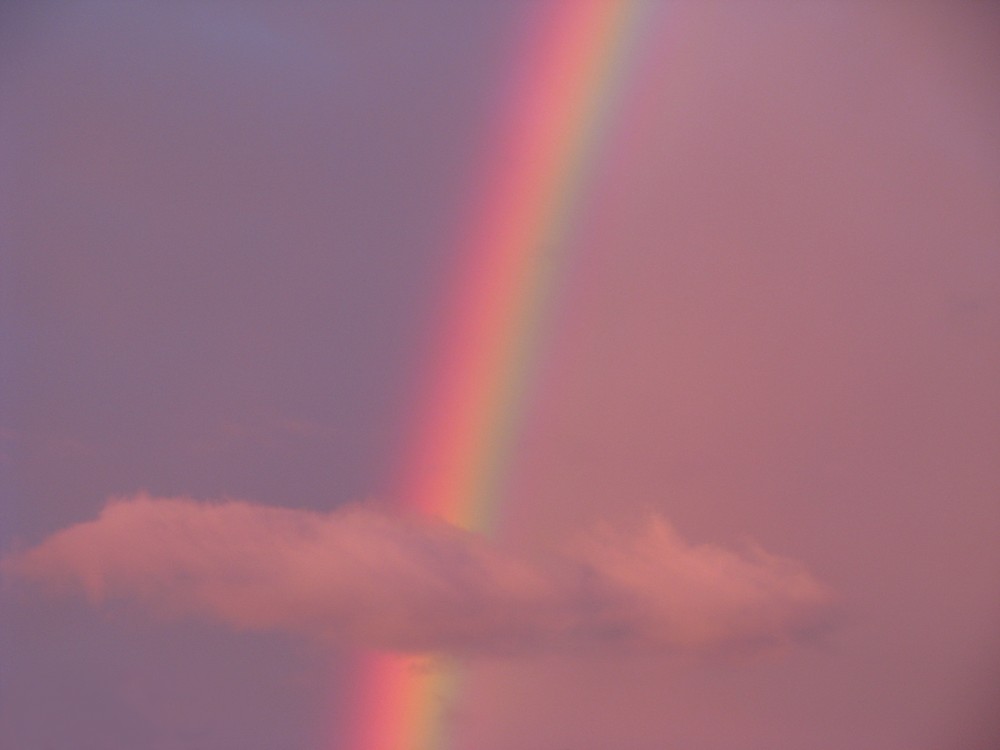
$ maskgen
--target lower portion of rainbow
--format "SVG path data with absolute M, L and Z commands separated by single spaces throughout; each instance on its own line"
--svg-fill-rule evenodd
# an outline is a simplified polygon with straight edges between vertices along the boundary
M 512 441 L 519 426 L 554 280 L 571 239 L 580 202 L 598 160 L 610 120 L 617 107 L 638 35 L 657 0 L 551 0 L 526 7 L 540 14 L 531 20 L 529 40 L 516 56 L 520 69 L 502 111 L 496 149 L 490 150 L 484 185 L 461 239 L 464 264 L 454 281 L 455 297 L 440 328 L 443 333 L 429 354 L 427 397 L 418 415 L 410 454 L 401 471 L 398 495 L 407 510 L 425 513 L 473 531 L 494 532 Z M 360 672 L 356 731 L 344 750 L 446 750 L 453 745 L 451 715 L 464 677 L 458 662 L 379 653 L 364 660 Z
M 447 714 L 454 702 L 462 677 L 461 671 L 455 662 L 399 654 L 378 653 L 369 655 L 364 659 L 358 693 L 357 731 L 349 746 L 361 750 L 428 750 L 447 747 L 444 734 L 448 726 Z

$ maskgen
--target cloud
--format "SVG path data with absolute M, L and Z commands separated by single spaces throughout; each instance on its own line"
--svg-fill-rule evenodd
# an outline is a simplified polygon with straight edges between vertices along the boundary
M 831 594 L 798 564 L 753 548 L 741 555 L 712 545 L 688 545 L 663 518 L 653 517 L 633 535 L 602 528 L 575 541 L 543 562 L 505 551 L 483 536 L 431 519 L 389 513 L 364 503 L 326 513 L 262 506 L 236 500 L 210 502 L 140 495 L 110 501 L 97 519 L 57 532 L 37 546 L 4 559 L 6 573 L 66 593 L 82 591 L 91 602 L 130 602 L 159 617 L 204 617 L 238 629 L 294 632 L 329 642 L 400 651 L 509 652 L 600 643 L 697 651 L 789 641 L 822 621 Z

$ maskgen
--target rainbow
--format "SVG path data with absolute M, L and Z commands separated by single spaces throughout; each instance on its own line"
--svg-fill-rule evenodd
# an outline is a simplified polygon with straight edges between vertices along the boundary
M 443 334 L 429 356 L 431 374 L 409 454 L 401 472 L 399 494 L 405 507 L 484 534 L 495 530 L 505 470 L 519 423 L 554 283 L 574 227 L 574 216 L 596 164 L 635 52 L 637 37 L 654 3 L 637 0 L 554 0 L 538 7 L 541 14 L 519 59 L 523 61 L 503 112 L 499 149 L 491 152 L 491 168 L 485 171 L 485 187 L 461 237 L 462 257 L 468 259 L 454 281 L 455 298 L 446 311 Z M 352 750 L 442 750 L 450 744 L 446 714 L 461 688 L 460 666 L 436 661 L 432 667 L 417 657 L 381 654 L 367 657 L 362 665 L 356 731 L 348 746 Z

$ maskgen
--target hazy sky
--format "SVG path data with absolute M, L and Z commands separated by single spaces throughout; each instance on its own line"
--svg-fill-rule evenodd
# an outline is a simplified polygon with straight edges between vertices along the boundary
M 470 675 L 453 717 L 457 750 L 832 750 L 993 749 L 1000 740 L 1000 176 L 1000 17 L 987 3 L 691 2 L 661 5 L 575 218 L 573 239 L 552 300 L 494 540 L 400 519 L 390 497 L 422 382 L 419 373 L 463 251 L 458 232 L 487 166 L 507 90 L 543 1 L 5 2 L 0 19 L 0 544 L 6 563 L 0 598 L 0 745 L 11 750 L 345 750 L 358 681 L 353 656 L 358 645 L 469 651 Z M 435 599 L 422 584 L 445 569 L 475 570 Z

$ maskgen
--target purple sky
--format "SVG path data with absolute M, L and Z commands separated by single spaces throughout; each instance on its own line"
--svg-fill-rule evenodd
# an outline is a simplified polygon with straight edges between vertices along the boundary
M 715 550 L 745 550 L 747 539 L 804 567 L 839 603 L 821 632 L 765 651 L 696 655 L 676 637 L 660 650 L 609 649 L 600 644 L 475 657 L 455 723 L 461 750 L 994 749 L 1000 729 L 1000 271 L 1000 16 L 984 3 L 684 3 L 661 12 L 580 216 L 539 364 L 526 425 L 517 441 L 499 545 L 528 557 L 550 555 L 599 524 L 635 530 L 650 513 L 670 520 L 687 542 L 669 547 L 694 570 Z M 223 521 L 235 544 L 284 518 L 315 524 L 334 539 L 372 539 L 330 511 L 384 495 L 404 448 L 422 360 L 460 248 L 454 243 L 472 188 L 481 184 L 494 121 L 532 15 L 524 2 L 94 2 L 5 2 L 0 18 L 0 554 L 12 555 L 97 516 L 110 496 L 232 498 L 302 513 Z M 354 683 L 349 647 L 327 650 L 282 620 L 275 632 L 233 630 L 260 615 L 145 586 L 141 570 L 126 584 L 149 595 L 101 607 L 9 574 L 0 589 L 0 745 L 11 750 L 341 750 Z M 731 612 L 731 600 L 693 587 L 705 609 L 732 619 L 737 637 L 783 634 L 813 590 L 781 586 L 772 597 Z M 606 579 L 645 560 L 640 542 L 585 553 Z M 617 580 L 651 608 L 629 626 L 677 625 L 643 577 Z M 540 628 L 525 603 L 520 583 L 489 594 L 516 627 Z M 470 540 L 448 548 L 520 576 L 522 561 Z M 439 530 L 396 533 L 399 550 L 438 545 Z M 729 557 L 725 586 L 773 568 Z M 543 575 L 544 606 L 578 595 Z M 162 617 L 152 600 L 209 617 Z M 380 590 L 395 592 L 416 561 Z M 575 629 L 604 627 L 588 613 Z M 121 527 L 142 534 L 145 519 Z

